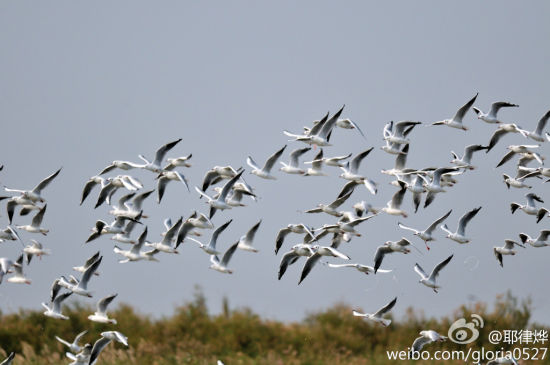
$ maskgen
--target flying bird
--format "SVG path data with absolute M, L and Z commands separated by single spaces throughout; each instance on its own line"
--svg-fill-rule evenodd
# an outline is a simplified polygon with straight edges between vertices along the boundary
M 428 276 L 418 263 L 415 264 L 414 270 L 420 275 L 421 279 L 419 282 L 430 288 L 432 288 L 435 293 L 437 293 L 440 286 L 436 285 L 436 280 L 438 276 L 440 271 L 450 262 L 454 255 L 450 255 L 448 258 L 441 262 L 437 265 Z

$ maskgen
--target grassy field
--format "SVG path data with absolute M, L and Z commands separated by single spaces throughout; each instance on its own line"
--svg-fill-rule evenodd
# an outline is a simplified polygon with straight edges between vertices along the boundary
M 411 308 L 403 318 L 394 319 L 390 327 L 384 328 L 352 316 L 350 307 L 343 304 L 337 305 L 322 312 L 310 314 L 301 322 L 286 323 L 262 319 L 248 309 L 230 310 L 228 303 L 224 303 L 224 312 L 219 315 L 209 315 L 204 296 L 198 290 L 194 301 L 178 308 L 171 316 L 153 320 L 136 312 L 131 306 L 121 305 L 110 314 L 119 321 L 116 326 L 91 323 L 86 316 L 92 312 L 92 308 L 77 305 L 63 309 L 65 314 L 71 316 L 69 321 L 54 320 L 46 317 L 39 311 L 22 311 L 16 314 L 0 314 L 0 354 L 16 352 L 15 364 L 67 364 L 71 362 L 64 356 L 66 349 L 54 339 L 55 335 L 71 341 L 78 332 L 88 330 L 81 344 L 88 342 L 93 343 L 102 331 L 116 329 L 129 337 L 129 348 L 114 342 L 106 348 L 97 363 L 106 365 L 139 364 L 163 365 L 174 364 L 215 364 L 219 358 L 227 365 L 240 364 L 414 364 L 471 364 L 475 361 L 410 361 L 388 360 L 386 350 L 407 350 L 422 329 L 434 329 L 445 336 L 454 319 L 461 317 L 470 318 L 471 313 L 481 314 L 485 323 L 476 342 L 465 345 L 448 342 L 428 345 L 425 349 L 433 352 L 440 350 L 496 349 L 517 347 L 522 345 L 493 345 L 488 342 L 488 335 L 492 330 L 521 329 L 550 329 L 530 322 L 530 302 L 518 300 L 509 294 L 498 296 L 493 304 L 476 303 L 470 306 L 457 308 L 453 317 L 438 319 L 419 317 Z M 539 361 L 524 361 L 520 363 L 541 363 L 550 364 L 550 360 Z M 549 348 L 547 342 L 535 346 Z

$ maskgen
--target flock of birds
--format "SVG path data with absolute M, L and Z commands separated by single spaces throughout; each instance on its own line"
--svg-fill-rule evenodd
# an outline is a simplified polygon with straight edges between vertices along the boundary
M 275 238 L 275 255 L 280 251 L 288 235 L 302 235 L 302 241 L 283 253 L 277 278 L 281 280 L 287 269 L 302 257 L 306 259 L 298 283 L 306 279 L 319 262 L 331 268 L 352 268 L 366 274 L 388 273 L 392 271 L 381 268 L 388 255 L 396 253 L 409 254 L 414 246 L 408 238 L 386 242 L 374 251 L 372 266 L 358 263 L 335 264 L 321 261 L 322 257 L 334 257 L 348 262 L 351 258 L 340 250 L 340 245 L 362 235 L 356 230 L 360 224 L 384 214 L 405 218 L 409 215 L 402 203 L 408 190 L 412 197 L 414 213 L 418 211 L 424 196 L 423 209 L 433 204 L 437 196 L 457 184 L 459 179 L 475 168 L 472 162 L 475 153 L 488 152 L 507 134 L 516 133 L 540 143 L 550 141 L 550 136 L 545 130 L 550 111 L 543 116 L 533 131 L 526 130 L 515 124 L 502 122 L 498 114 L 501 108 L 519 107 L 507 102 L 494 102 L 488 114 L 473 106 L 477 95 L 457 111 L 453 118 L 431 123 L 467 131 L 462 119 L 471 108 L 480 120 L 498 126 L 487 145 L 478 144 L 466 146 L 462 158 L 454 152 L 450 166 L 417 169 L 406 167 L 411 132 L 423 123 L 416 121 L 389 122 L 384 126 L 382 151 L 395 156 L 395 166 L 381 172 L 396 178 L 392 183 L 397 189 L 385 207 L 375 207 L 363 201 L 356 202 L 350 211 L 342 210 L 341 206 L 350 198 L 355 190 L 365 188 L 369 194 L 378 194 L 378 184 L 360 171 L 362 161 L 373 151 L 373 147 L 352 155 L 325 157 L 323 148 L 331 147 L 330 139 L 336 128 L 354 130 L 365 137 L 358 125 L 349 119 L 341 118 L 344 107 L 332 115 L 328 113 L 298 134 L 284 131 L 291 141 L 308 145 L 289 152 L 289 163 L 280 161 L 288 146 L 279 147 L 261 166 L 249 155 L 246 160 L 252 174 L 261 179 L 273 180 L 278 178 L 274 168 L 279 160 L 281 173 L 314 176 L 330 175 L 323 168 L 337 167 L 346 183 L 333 201 L 321 203 L 304 212 L 308 214 L 321 214 L 334 220 L 317 228 L 301 223 L 292 223 L 281 229 Z M 97 187 L 98 193 L 94 208 L 107 204 L 113 222 L 97 220 L 85 244 L 109 235 L 114 242 L 113 253 L 122 256 L 120 263 L 143 261 L 158 261 L 161 254 L 177 254 L 179 246 L 185 242 L 193 242 L 209 256 L 212 270 L 231 275 L 230 261 L 237 250 L 257 252 L 253 242 L 262 220 L 253 225 L 251 229 L 222 252 L 217 247 L 217 242 L 233 218 L 216 227 L 211 220 L 217 212 L 246 206 L 241 201 L 246 197 L 257 201 L 255 190 L 242 176 L 246 169 L 227 166 L 215 166 L 206 172 L 201 186 L 193 188 L 209 207 L 208 215 L 195 211 L 186 219 L 164 219 L 165 232 L 157 243 L 147 240 L 148 229 L 143 220 L 147 216 L 142 204 L 155 190 L 142 191 L 144 184 L 129 174 L 104 177 L 112 171 L 140 169 L 150 171 L 156 183 L 157 201 L 160 205 L 169 181 L 180 182 L 186 191 L 190 191 L 189 182 L 179 168 L 189 168 L 192 155 L 173 158 L 165 158 L 182 139 L 178 139 L 159 147 L 152 162 L 140 154 L 141 163 L 116 160 L 86 182 L 81 197 L 81 206 Z M 5 275 L 9 283 L 30 284 L 31 280 L 26 277 L 23 268 L 31 263 L 32 258 L 51 254 L 39 241 L 32 239 L 25 245 L 18 232 L 47 235 L 49 230 L 41 226 L 47 207 L 44 191 L 60 173 L 59 169 L 30 190 L 4 188 L 15 195 L 0 197 L 6 200 L 9 225 L 0 232 L 0 240 L 20 241 L 22 245 L 21 255 L 15 259 L 0 257 L 0 283 Z M 73 295 L 91 298 L 90 282 L 97 276 L 103 257 L 98 251 L 81 265 L 72 268 L 82 276 L 62 275 L 51 285 L 49 303 L 42 303 L 46 316 L 61 320 L 69 319 L 62 312 L 62 302 Z M 509 145 L 497 168 L 518 156 L 515 176 L 502 174 L 507 188 L 531 188 L 527 179 L 550 177 L 550 169 L 543 167 L 544 156 L 537 152 L 541 144 Z M 451 214 L 451 209 L 423 230 L 410 227 L 398 221 L 398 227 L 416 236 L 430 249 L 428 244 L 436 239 L 438 228 L 445 232 L 447 238 L 463 245 L 472 241 L 466 234 L 467 226 L 483 207 L 475 207 L 461 215 L 454 233 L 445 222 Z M 86 331 L 79 333 L 72 342 L 55 337 L 70 350 L 65 355 L 75 364 L 94 364 L 103 349 L 114 340 L 128 347 L 128 337 L 115 330 L 103 332 L 94 344 L 78 345 Z M 526 243 L 536 248 L 549 246 L 549 230 L 542 230 L 535 239 L 522 232 L 519 236 L 521 243 L 510 239 L 505 240 L 504 246 L 492 248 L 498 263 L 503 267 L 503 256 L 516 254 L 516 247 L 525 248 Z M 438 276 L 453 259 L 452 253 L 427 273 L 417 262 L 413 269 L 420 277 L 419 282 L 437 293 L 440 286 Z M 548 209 L 535 205 L 544 201 L 537 195 L 529 192 L 526 196 L 526 204 L 511 203 L 511 212 L 522 211 L 540 221 L 549 215 Z M 116 319 L 108 317 L 107 308 L 118 294 L 110 294 L 97 302 L 97 311 L 88 317 L 90 321 L 116 325 Z M 397 303 L 396 297 L 372 315 L 355 310 L 352 314 L 387 327 L 392 321 L 384 317 Z M 411 351 L 420 351 L 426 344 L 447 339 L 433 330 L 424 330 L 413 343 Z M 18 209 L 20 217 L 34 214 L 29 225 L 11 225 Z M 312 160 L 300 165 L 300 158 L 311 149 L 317 152 Z M 193 237 L 202 235 L 204 230 L 214 230 L 207 244 Z M 320 243 L 327 234 L 331 241 L 327 246 Z M 500 359 L 498 363 L 514 363 L 515 359 Z M 13 352 L 2 364 L 10 364 L 14 357 Z M 118 190 L 123 191 L 117 201 L 114 196 Z M 532 163 L 537 163 L 538 167 L 528 167 Z M 122 249 L 121 245 L 128 245 L 129 249 Z

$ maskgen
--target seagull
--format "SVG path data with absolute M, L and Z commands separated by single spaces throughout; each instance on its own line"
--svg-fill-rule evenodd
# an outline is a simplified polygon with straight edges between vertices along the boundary
M 110 203 L 110 199 L 113 194 L 120 188 L 124 188 L 131 192 L 136 191 L 142 187 L 141 183 L 140 183 L 129 175 L 119 175 L 113 178 L 107 178 L 105 184 L 103 184 L 97 199 L 94 209 L 100 206 L 105 202 Z M 135 184 L 139 183 L 139 186 L 135 185 Z
M 135 261 L 139 261 L 147 258 L 141 250 L 143 245 L 146 241 L 147 232 L 148 228 L 146 226 L 144 230 L 139 237 L 137 242 L 134 244 L 130 250 L 121 250 L 119 247 L 115 246 L 113 250 L 116 254 L 119 254 L 125 257 L 127 259 L 119 261 L 119 263 L 125 263 Z M 157 261 L 152 255 L 150 261 Z
M 393 169 L 386 170 L 382 170 L 381 173 L 389 175 L 396 175 L 396 176 L 402 173 L 405 168 L 406 160 L 408 155 L 409 149 L 409 144 L 406 144 L 401 151 L 403 153 L 397 154 L 394 167 Z
M 545 142 L 549 138 L 547 132 L 543 137 L 543 132 L 550 117 L 550 110 L 546 112 L 546 113 L 539 121 L 535 130 L 530 132 L 526 132 L 526 136 L 538 142 Z
M 253 241 L 256 233 L 262 221 L 263 220 L 260 220 L 243 236 L 240 239 L 238 243 L 238 248 L 247 251 L 254 252 L 258 252 L 258 250 L 252 246 Z
M 473 98 L 460 108 L 452 119 L 447 119 L 433 123 L 431 125 L 446 125 L 453 128 L 461 129 L 465 131 L 469 129 L 463 125 L 463 119 L 467 111 L 471 108 L 475 101 L 478 95 L 478 92 Z
M 137 223 L 137 222 L 133 220 L 129 220 L 124 229 L 124 232 L 120 233 L 118 233 L 112 236 L 111 239 L 112 240 L 122 243 L 131 244 L 135 244 L 136 240 L 130 237 L 131 234 Z
M 85 261 L 85 264 L 81 266 L 73 267 L 73 271 L 74 270 L 78 272 L 83 273 L 93 264 L 98 260 L 100 256 L 100 252 L 98 251 L 93 255 Z M 94 275 L 98 276 L 100 272 L 94 271 Z
M 187 180 L 186 180 L 185 176 L 180 173 L 176 171 L 168 170 L 161 172 L 157 178 L 158 180 L 157 186 L 158 196 L 158 203 L 160 204 L 166 188 L 166 185 L 171 181 L 180 181 L 187 188 L 188 192 L 190 191 Z
M 141 167 L 141 165 L 132 162 L 126 161 L 115 160 L 108 166 L 103 169 L 99 174 L 99 175 L 103 175 L 117 168 L 124 170 L 128 170 Z
M 345 129 L 354 129 L 358 131 L 361 135 L 362 137 L 366 139 L 365 135 L 364 134 L 359 127 L 355 122 L 348 118 L 344 118 L 346 119 L 338 119 L 335 124 L 336 126 L 337 127 Z
M 97 306 L 97 311 L 92 315 L 88 315 L 88 319 L 94 322 L 103 323 L 117 324 L 117 321 L 115 319 L 109 318 L 106 312 L 107 306 L 113 301 L 117 294 L 115 294 L 105 297 L 98 301 Z
M 373 314 L 364 313 L 354 310 L 352 312 L 354 316 L 364 317 L 365 319 L 379 323 L 385 327 L 389 326 L 392 320 L 388 319 L 384 319 L 382 316 L 390 311 L 394 307 L 396 303 L 397 297 L 394 298 L 394 299 L 383 307 Z
M 376 194 L 377 190 L 375 182 L 363 176 L 358 174 L 358 170 L 361 162 L 373 149 L 372 147 L 356 155 L 351 161 L 352 162 L 347 162 L 345 166 L 340 168 L 344 171 L 340 176 L 341 178 L 363 184 L 372 194 Z
M 401 144 L 394 142 L 390 142 L 389 139 L 392 135 L 393 125 L 393 121 L 387 124 L 387 130 L 385 127 L 384 134 L 384 140 L 386 141 L 386 145 L 379 147 L 384 151 L 390 154 L 398 155 L 403 153 L 400 148 Z M 417 125 L 414 121 L 414 124 L 411 124 L 403 130 L 402 135 L 403 141 L 408 141 L 406 138 L 414 128 Z
M 66 357 L 74 361 L 68 365 L 89 365 L 90 356 L 92 351 L 92 345 L 88 343 L 83 346 L 81 351 L 75 355 L 74 353 L 68 352 L 65 353 Z
M 374 259 L 375 264 L 374 267 L 374 273 L 376 274 L 378 270 L 381 265 L 385 255 L 395 252 L 400 252 L 406 254 L 410 253 L 410 250 L 406 246 L 412 245 L 405 237 L 400 240 L 395 242 L 389 241 L 385 242 L 385 244 L 378 247 L 375 254 Z
M 116 331 L 106 331 L 101 333 L 101 336 L 107 339 L 113 340 L 118 342 L 128 347 L 128 338 L 120 332 Z
M 180 166 L 189 168 L 192 165 L 187 161 L 191 159 L 192 155 L 193 154 L 189 154 L 189 155 L 176 158 L 168 158 L 167 161 L 169 164 L 164 167 L 164 171 L 170 170 L 176 167 Z
M 10 270 L 12 266 L 14 267 L 18 265 L 20 265 L 10 259 L 2 257 L 0 257 L 0 285 L 5 274 L 13 272 Z
M 188 219 L 187 221 L 192 224 L 195 228 L 208 229 L 212 229 L 215 227 L 207 216 L 201 213 L 199 214 L 195 211 Z
M 373 215 L 357 218 L 351 219 L 351 220 L 344 216 L 340 220 L 337 224 L 338 227 L 341 232 L 348 233 L 359 237 L 362 235 L 355 230 L 355 226 L 372 218 L 376 216 L 378 214 L 373 214 Z
M 373 267 L 360 264 L 356 263 L 354 264 L 335 264 L 327 263 L 328 266 L 332 268 L 342 268 L 347 267 L 354 268 L 360 272 L 367 274 L 374 273 L 374 269 Z M 382 273 L 387 273 L 392 272 L 392 270 L 388 270 L 378 269 L 377 272 Z
M 208 187 L 219 182 L 224 179 L 230 179 L 237 175 L 241 168 L 237 170 L 230 166 L 215 166 L 207 171 L 203 179 L 202 187 L 202 191 L 207 191 Z
M 306 234 L 310 236 L 310 237 L 314 237 L 314 235 L 311 230 L 311 229 L 302 223 L 297 224 L 288 224 L 286 228 L 282 228 L 278 233 L 276 239 L 275 254 L 277 254 L 284 241 L 284 240 L 289 233 Z
M 2 242 L 5 240 L 21 240 L 19 236 L 15 230 L 14 230 L 9 226 L 7 226 L 4 230 L 0 230 L 0 242 Z
M 89 365 L 94 365 L 96 362 L 99 355 L 104 348 L 112 341 L 110 338 L 102 337 L 96 341 L 93 346 L 89 359 Z
M 531 153 L 540 164 L 543 164 L 543 158 L 537 153 L 531 150 L 540 147 L 539 145 L 511 145 L 506 148 L 510 150 L 501 160 L 496 167 L 499 167 L 511 159 L 517 154 L 527 153 Z
M 101 263 L 102 259 L 102 256 L 91 265 L 84 272 L 80 281 L 76 283 L 67 282 L 65 278 L 62 276 L 58 283 L 59 285 L 64 287 L 74 293 L 83 296 L 92 297 L 91 292 L 87 288 L 88 282 L 93 274 L 97 269 Z
M 8 214 L 9 224 L 12 224 L 13 217 L 15 210 L 16 206 L 21 205 L 22 207 L 20 214 L 23 215 L 28 214 L 32 210 L 39 210 L 40 208 L 39 206 L 35 205 L 35 203 L 29 199 L 28 199 L 23 196 L 18 196 L 12 197 L 7 201 L 6 209 Z
M 202 196 L 208 199 L 207 203 L 210 205 L 210 211 L 209 218 L 211 219 L 215 213 L 217 209 L 223 210 L 227 209 L 231 209 L 231 205 L 227 204 L 225 200 L 229 192 L 237 181 L 241 176 L 244 171 L 244 169 L 232 178 L 224 185 L 219 197 L 215 200 L 202 191 L 197 187 L 195 185 L 195 190 Z
M 89 331 L 86 330 L 81 332 L 74 338 L 74 339 L 72 343 L 68 343 L 70 342 L 64 340 L 57 336 L 55 336 L 55 339 L 61 343 L 69 348 L 71 352 L 79 353 L 82 349 L 82 347 L 78 345 L 78 343 L 83 336 Z
M 489 143 L 487 147 L 486 153 L 488 153 L 498 142 L 505 134 L 510 133 L 520 133 L 522 136 L 527 137 L 527 132 L 522 129 L 517 125 L 512 123 L 510 124 L 499 124 L 499 126 L 493 134 Z
M 5 187 L 5 191 L 12 192 L 16 192 L 20 193 L 25 198 L 33 202 L 33 203 L 40 202 L 45 202 L 45 199 L 41 195 L 42 190 L 46 188 L 56 176 L 61 172 L 61 168 L 40 182 L 36 187 L 31 190 L 22 190 L 6 188 Z
M 458 228 L 456 233 L 451 232 L 448 228 L 446 224 L 442 225 L 441 228 L 444 231 L 449 235 L 445 237 L 462 244 L 469 243 L 470 239 L 465 236 L 465 232 L 466 226 L 473 217 L 478 213 L 482 206 L 474 209 L 464 214 L 460 219 L 458 224 Z
M 381 209 L 384 212 L 391 215 L 401 215 L 404 219 L 408 216 L 406 212 L 400 208 L 407 189 L 405 183 L 400 181 L 399 181 L 400 189 L 393 196 L 391 200 L 387 202 L 387 205 Z
M 438 168 L 433 171 L 433 177 L 431 182 L 429 182 L 421 175 L 417 175 L 424 180 L 425 184 L 424 186 L 428 193 L 424 205 L 424 209 L 431 204 L 435 198 L 436 194 L 441 192 L 445 192 L 445 190 L 442 186 L 442 176 L 449 173 L 457 172 L 459 168 L 455 168 L 441 167 L 443 168 Z
M 501 267 L 503 267 L 503 255 L 515 255 L 516 252 L 513 250 L 515 245 L 519 246 L 520 247 L 524 248 L 526 247 L 512 240 L 506 239 L 505 241 L 505 245 L 502 247 L 493 247 L 494 254 L 498 261 Z
M 471 164 L 471 160 L 474 152 L 488 149 L 488 146 L 476 145 L 469 145 L 465 147 L 463 158 L 459 158 L 459 157 L 455 152 L 451 151 L 452 156 L 453 154 L 453 160 L 449 163 L 453 164 L 458 165 L 459 168 L 463 168 L 472 170 L 476 167 Z
M 519 105 L 501 101 L 492 103 L 490 111 L 488 113 L 484 113 L 479 109 L 475 107 L 472 108 L 477 115 L 479 119 L 487 123 L 494 124 L 501 124 L 502 122 L 497 118 L 497 114 L 500 109 L 504 107 L 519 107 Z
M 432 234 L 437 227 L 444 221 L 448 218 L 452 211 L 452 208 L 444 215 L 436 220 L 427 228 L 423 232 L 410 227 L 406 226 L 399 222 L 398 223 L 398 227 L 407 230 L 412 231 L 415 236 L 417 236 L 424 241 L 424 242 L 428 250 L 431 248 L 427 244 L 427 242 L 436 240 L 435 239 Z
M 88 238 L 85 243 L 90 242 L 98 238 L 102 235 L 107 234 L 117 234 L 125 232 L 124 227 L 125 221 L 128 220 L 134 221 L 137 223 L 142 224 L 137 220 L 142 217 L 139 216 L 134 219 L 124 216 L 117 216 L 113 222 L 109 225 L 105 222 L 101 220 L 96 221 L 94 228 L 92 230 L 92 234 Z
M 51 251 L 48 249 L 44 249 L 42 244 L 39 242 L 35 240 L 31 240 L 31 244 L 24 247 L 23 252 L 26 256 L 27 261 L 27 265 L 30 264 L 32 257 L 36 255 L 40 258 L 44 255 L 50 255 Z
M 188 238 L 191 240 L 199 244 L 200 248 L 204 250 L 207 253 L 211 255 L 217 255 L 222 254 L 218 251 L 216 251 L 216 244 L 219 234 L 220 234 L 231 224 L 232 220 L 231 218 L 230 220 L 225 223 L 216 229 L 213 233 L 208 245 L 205 245 L 201 242 L 195 239 L 191 238 Z
M 432 271 L 429 276 L 423 270 L 418 263 L 415 264 L 414 269 L 421 277 L 420 283 L 421 283 L 428 287 L 432 288 L 435 293 L 437 293 L 440 286 L 436 285 L 436 280 L 440 272 L 451 260 L 454 255 L 450 255 L 448 258 L 441 262 L 437 265 L 435 267 Z
M 61 303 L 68 297 L 74 293 L 71 292 L 67 292 L 56 297 L 53 301 L 51 305 L 51 307 L 47 305 L 43 302 L 41 303 L 42 305 L 46 310 L 43 314 L 46 316 L 56 319 L 60 319 L 67 320 L 70 318 L 61 313 Z
M 237 248 L 240 242 L 237 242 L 230 246 L 224 254 L 221 262 L 216 254 L 212 254 L 210 257 L 211 264 L 210 268 L 214 270 L 218 271 L 222 273 L 232 274 L 234 272 L 226 267 L 229 262 Z
M 167 152 L 168 152 L 183 139 L 179 139 L 168 143 L 159 148 L 156 152 L 154 161 L 150 161 L 142 155 L 137 156 L 146 163 L 143 165 L 138 165 L 139 168 L 145 169 L 155 173 L 160 173 L 164 171 L 161 165 Z
M 33 218 L 31 224 L 29 225 L 16 225 L 16 228 L 24 230 L 30 233 L 40 233 L 43 235 L 47 235 L 48 231 L 50 230 L 40 227 L 47 207 L 46 203 Z
M 311 244 L 304 243 L 300 243 L 293 246 L 290 251 L 284 254 L 280 263 L 278 275 L 278 280 L 280 280 L 286 271 L 288 266 L 296 262 L 298 258 L 303 256 L 308 257 L 312 256 L 315 253 L 313 249 Z
M 304 175 L 305 176 L 327 176 L 327 174 L 322 171 L 323 159 L 323 150 L 322 147 L 312 161 L 306 162 L 303 163 L 306 164 L 311 164 L 311 167 L 307 169 L 307 170 Z
M 550 246 L 550 243 L 548 242 L 547 241 L 550 234 L 550 230 L 541 230 L 538 237 L 536 238 L 532 238 L 528 235 L 524 233 L 520 233 L 519 236 L 523 244 L 529 243 L 533 248 L 534 247 L 538 248 L 543 247 Z
M 503 175 L 504 182 L 509 190 L 510 187 L 519 188 L 527 188 L 529 189 L 533 187 L 529 185 L 527 185 L 524 181 L 524 180 L 530 177 L 535 177 L 536 175 L 537 174 L 532 174 L 525 170 L 519 169 L 518 170 L 516 176 L 513 178 L 507 174 L 503 174 Z
M 395 128 L 393 132 L 388 132 L 384 137 L 385 140 L 390 143 L 403 144 L 409 144 L 410 140 L 406 137 L 405 132 L 410 133 L 413 128 L 407 129 L 407 128 L 415 126 L 421 124 L 421 122 L 415 121 L 401 121 L 396 123 L 395 124 Z
M 270 173 L 275 163 L 280 157 L 288 145 L 285 145 L 268 158 L 263 167 L 261 169 L 252 158 L 251 156 L 248 156 L 247 163 L 252 169 L 250 173 L 255 175 L 264 179 L 269 179 L 274 180 L 277 178 Z
M 323 163 L 328 166 L 339 167 L 344 167 L 345 165 L 346 164 L 342 161 L 348 159 L 352 155 L 351 153 L 347 155 L 343 156 L 338 156 L 327 158 L 322 156 L 322 150 L 323 152 L 322 148 L 319 153 L 314 159 L 313 161 L 305 162 L 304 163 L 306 164 Z M 317 157 L 320 155 L 322 157 Z
M 23 254 L 21 254 L 17 260 L 15 265 L 13 265 L 14 269 L 14 274 L 6 280 L 9 282 L 19 284 L 26 284 L 30 285 L 31 284 L 31 280 L 26 277 L 25 276 L 23 272 Z
M 424 346 L 433 342 L 443 342 L 447 340 L 447 337 L 441 335 L 435 331 L 431 330 L 424 330 L 419 333 L 420 337 L 416 338 L 413 343 L 411 347 L 411 352 L 420 352 Z
M 299 157 L 303 154 L 307 152 L 312 149 L 309 147 L 307 148 L 297 149 L 291 152 L 290 156 L 290 160 L 289 164 L 287 164 L 281 161 L 279 162 L 284 166 L 279 170 L 286 173 L 291 174 L 297 174 L 302 175 L 306 172 L 305 171 L 299 167 Z
M 152 247 L 157 250 L 162 252 L 169 253 L 177 254 L 178 252 L 173 246 L 172 248 L 172 243 L 178 232 L 182 223 L 183 219 L 184 218 L 180 217 L 177 222 L 173 225 L 165 232 L 163 237 L 161 241 L 152 243 L 148 242 L 144 245 Z
M 328 114 L 317 124 L 311 129 L 307 135 L 297 135 L 284 131 L 284 135 L 295 138 L 296 141 L 301 141 L 306 143 L 310 145 L 315 145 L 321 147 L 327 146 L 331 146 L 328 140 L 333 127 L 336 123 L 340 116 L 345 106 L 345 105 L 328 120 Z
M 545 202 L 538 196 L 532 193 L 525 194 L 527 201 L 527 205 L 522 205 L 514 202 L 510 204 L 512 215 L 518 208 L 524 212 L 529 215 L 536 215 L 538 224 L 546 215 L 549 211 L 545 208 L 537 208 L 535 201 L 543 203 Z
M 323 212 L 334 216 L 339 217 L 343 215 L 343 213 L 337 210 L 351 195 L 353 191 L 349 191 L 348 193 L 338 198 L 331 203 L 327 205 L 319 203 L 317 208 L 310 209 L 305 211 L 305 213 L 319 213 Z
M 119 214 L 127 218 L 132 219 L 149 218 L 145 214 L 144 216 L 142 207 L 143 201 L 151 195 L 155 190 L 150 190 L 140 194 L 136 196 L 129 202 L 124 203 L 124 207 L 126 208 L 126 211 Z
M 314 252 L 314 254 L 309 257 L 304 265 L 298 285 L 306 278 L 312 269 L 322 256 L 328 256 L 337 257 L 341 258 L 345 260 L 351 260 L 348 256 L 344 254 L 332 247 L 315 245 L 311 247 Z
M 106 179 L 103 178 L 99 176 L 92 176 L 86 183 L 82 192 L 81 200 L 80 205 L 82 205 L 85 200 L 95 186 L 98 185 L 102 188 L 104 187 L 106 183 Z

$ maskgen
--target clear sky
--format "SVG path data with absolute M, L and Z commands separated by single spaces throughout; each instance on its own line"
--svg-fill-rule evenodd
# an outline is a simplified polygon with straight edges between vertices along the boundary
M 423 253 L 393 254 L 383 264 L 395 274 L 368 277 L 357 272 L 316 267 L 301 285 L 297 285 L 303 261 L 291 267 L 281 281 L 276 280 L 280 257 L 273 253 L 276 232 L 289 223 L 303 222 L 316 227 L 334 221 L 333 216 L 301 214 L 318 203 L 331 201 L 344 183 L 338 169 L 327 167 L 330 177 L 306 177 L 278 174 L 278 181 L 267 181 L 248 174 L 247 155 L 260 163 L 287 142 L 288 151 L 303 146 L 282 135 L 285 129 L 298 132 L 315 119 L 346 105 L 343 115 L 356 121 L 366 134 L 366 141 L 354 131 L 334 130 L 333 146 L 325 149 L 326 156 L 360 152 L 374 145 L 376 149 L 364 160 L 360 171 L 379 183 L 379 193 L 374 197 L 360 186 L 343 208 L 361 200 L 383 207 L 395 190 L 380 169 L 393 167 L 394 157 L 381 151 L 383 125 L 391 120 L 413 119 L 428 123 L 453 116 L 456 110 L 479 91 L 476 105 L 485 111 L 493 101 L 507 100 L 521 107 L 502 111 L 502 118 L 531 130 L 550 107 L 549 75 L 550 3 L 542 1 L 381 2 L 365 1 L 336 2 L 320 1 L 146 2 L 136 1 L 54 2 L 6 1 L 0 3 L 0 118 L 2 130 L 0 183 L 12 188 L 31 188 L 62 165 L 61 175 L 43 192 L 49 206 L 43 223 L 51 233 L 38 239 L 54 253 L 24 268 L 33 282 L 30 287 L 4 283 L 0 287 L 0 310 L 9 312 L 24 308 L 40 310 L 40 302 L 48 299 L 50 283 L 100 249 L 104 257 L 99 276 L 89 283 L 97 298 L 118 292 L 116 302 L 128 302 L 144 313 L 170 314 L 175 306 L 192 299 L 195 285 L 201 285 L 212 311 L 219 312 L 223 295 L 228 297 L 231 306 L 248 307 L 266 317 L 293 321 L 340 301 L 372 311 L 398 296 L 395 314 L 400 317 L 409 305 L 428 315 L 446 315 L 474 298 L 492 303 L 496 295 L 508 291 L 521 298 L 532 297 L 535 320 L 550 325 L 547 272 L 550 249 L 520 248 L 517 256 L 504 258 L 504 269 L 498 266 L 491 248 L 523 232 L 533 235 L 548 227 L 549 217 L 536 225 L 534 217 L 508 211 L 511 201 L 524 202 L 525 190 L 505 189 L 501 173 L 515 174 L 513 163 L 494 169 L 508 145 L 528 142 L 518 135 L 506 136 L 490 153 L 473 156 L 478 169 L 461 176 L 457 185 L 438 197 L 432 205 L 414 215 L 409 192 L 403 203 L 411 214 L 405 219 L 382 215 L 358 227 L 363 236 L 340 248 L 356 262 L 372 265 L 375 248 L 386 241 L 409 237 Z M 192 155 L 193 168 L 182 170 L 192 186 L 199 185 L 205 172 L 214 165 L 245 166 L 247 179 L 260 198 L 257 204 L 245 198 L 247 207 L 216 213 L 215 225 L 234 220 L 217 242 L 223 251 L 261 217 L 262 224 L 255 240 L 260 253 L 237 252 L 231 262 L 235 274 L 226 276 L 209 269 L 209 258 L 193 242 L 184 242 L 179 255 L 160 255 L 161 263 L 118 264 L 112 242 L 106 236 L 87 245 L 83 244 L 96 219 L 111 220 L 106 206 L 93 210 L 96 190 L 83 206 L 78 205 L 84 182 L 114 160 L 138 161 L 138 153 L 151 158 L 158 146 L 178 138 L 184 139 L 168 156 Z M 488 143 L 494 127 L 477 120 L 470 111 L 463 122 L 471 129 L 466 132 L 445 127 L 419 127 L 412 131 L 408 167 L 447 166 L 453 149 L 461 155 L 465 144 Z M 162 219 L 189 215 L 195 209 L 208 212 L 196 193 L 171 182 L 160 206 L 151 198 L 145 204 L 150 239 L 158 238 L 163 229 Z M 420 229 L 452 208 L 447 224 L 454 229 L 461 214 L 480 205 L 484 207 L 467 228 L 472 242 L 464 246 L 445 239 L 441 230 L 428 253 L 421 242 L 397 227 L 398 220 Z M 455 256 L 439 278 L 443 287 L 438 295 L 420 284 L 413 268 L 416 261 L 428 270 L 453 252 Z M 0 243 L 0 256 L 17 257 L 20 246 L 16 242 Z M 149 188 L 155 188 L 154 175 L 147 171 L 131 172 Z M 550 202 L 549 186 L 532 179 L 533 191 Z M 300 240 L 297 236 L 289 236 L 281 252 Z M 27 224 L 31 218 L 16 216 L 14 224 Z M 8 224 L 2 201 L 0 226 Z M 25 242 L 37 236 L 21 232 Z M 302 159 L 311 161 L 313 150 Z M 548 142 L 540 151 L 548 153 Z

